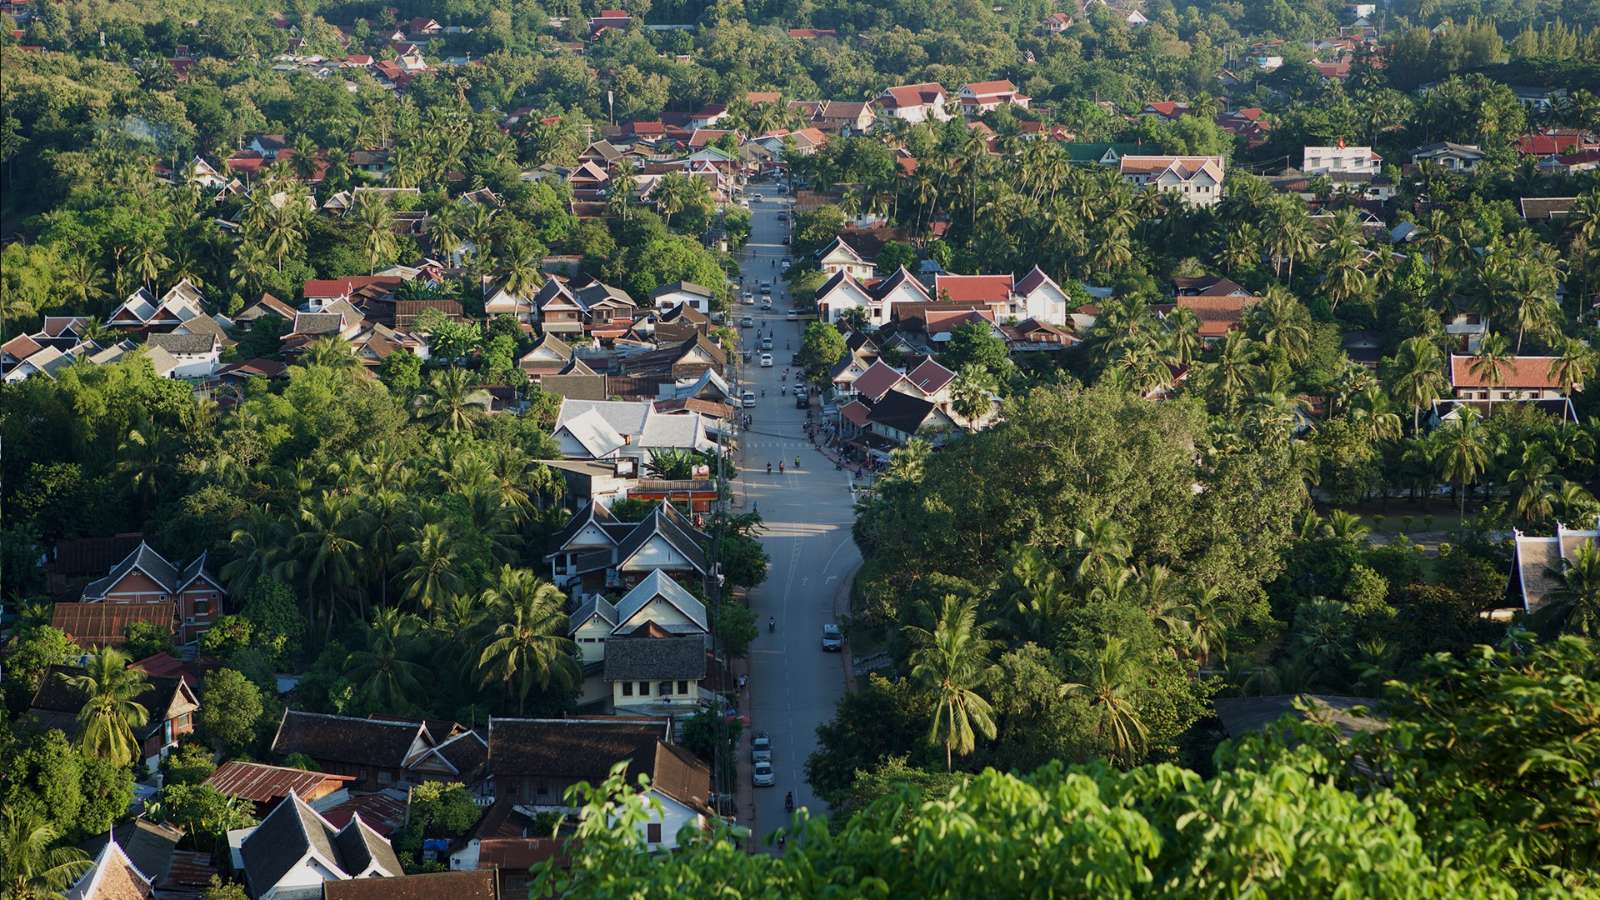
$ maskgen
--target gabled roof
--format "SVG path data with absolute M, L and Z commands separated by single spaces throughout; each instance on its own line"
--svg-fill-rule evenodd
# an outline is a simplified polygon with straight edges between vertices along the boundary
M 1156 180 L 1169 173 L 1183 181 L 1190 181 L 1202 174 L 1208 175 L 1212 180 L 1220 184 L 1224 178 L 1224 162 L 1222 157 L 1208 156 L 1185 157 L 1181 156 L 1145 156 L 1125 155 L 1119 159 L 1119 172 L 1123 175 L 1147 175 L 1152 180 Z
M 591 523 L 599 525 L 601 530 L 614 544 L 617 540 L 608 528 L 622 525 L 609 510 L 591 499 L 585 502 L 584 506 L 578 510 L 564 527 L 551 538 L 549 545 L 559 552 L 576 536 Z
M 900 286 L 908 286 L 922 298 L 922 302 L 928 302 L 932 300 L 923 284 L 902 265 L 892 274 L 875 282 L 866 289 L 868 294 L 874 299 L 881 301 Z
M 1053 287 L 1064 295 L 1067 293 L 1036 265 L 1024 277 L 1015 283 L 1014 292 L 1020 296 L 1026 296 L 1046 285 Z
M 108 833 L 98 833 L 79 846 L 98 859 L 110 843 L 115 843 L 140 874 L 159 886 L 165 886 L 173 879 L 175 862 L 179 863 L 181 876 L 182 862 L 176 847 L 185 835 L 182 830 L 141 817 L 119 823 Z
M 815 255 L 821 260 L 840 253 L 852 262 L 866 263 L 867 261 L 860 253 L 841 237 L 837 237 Z
M 144 324 L 156 313 L 157 303 L 153 295 L 145 288 L 141 287 L 128 296 L 119 307 L 107 317 L 108 324 Z
M 86 586 L 82 595 L 85 600 L 104 600 L 109 590 L 130 573 L 136 571 L 141 572 L 162 587 L 166 594 L 176 593 L 181 583 L 181 571 L 142 540 L 138 546 L 118 563 L 106 577 L 97 580 Z
M 615 606 L 616 619 L 614 625 L 621 628 L 649 602 L 659 596 L 698 626 L 701 630 L 709 632 L 706 608 L 702 602 L 661 570 L 653 570 L 623 597 Z
M 137 900 L 153 895 L 153 878 L 141 872 L 115 840 L 110 840 L 101 850 L 91 866 L 66 893 L 67 900 Z
M 917 386 L 923 393 L 931 395 L 939 391 L 956 378 L 956 374 L 940 364 L 934 358 L 930 357 L 906 374 L 906 379 Z
M 1199 334 L 1203 337 L 1219 337 L 1241 326 L 1246 308 L 1258 301 L 1256 297 L 1221 296 L 1193 296 L 1185 295 L 1176 298 L 1176 307 L 1191 310 L 1200 321 Z
M 1017 93 L 1017 87 L 1009 80 L 1002 79 L 967 83 L 961 90 L 972 94 L 977 97 L 981 97 Z
M 324 883 L 323 900 L 499 900 L 499 866 L 488 866 L 475 870 L 463 870 L 378 878 L 368 878 Z
M 273 753 L 283 755 L 302 753 L 321 763 L 333 762 L 393 769 L 405 768 L 412 759 L 414 746 L 432 746 L 433 742 L 423 723 L 385 720 L 285 710 L 271 748 Z
M 167 717 L 181 715 L 199 708 L 194 694 L 182 676 L 146 676 L 146 688 L 134 699 L 146 708 L 149 715 L 146 724 L 133 729 L 135 736 L 142 741 L 161 730 Z M 55 664 L 48 669 L 30 703 L 32 713 L 73 723 L 64 729 L 70 734 L 77 734 L 77 723 L 73 720 L 84 704 L 86 697 L 66 680 L 68 676 L 81 674 L 80 670 Z
M 1546 356 L 1515 356 L 1507 359 L 1500 372 L 1500 383 L 1494 387 L 1501 389 L 1558 389 L 1564 386 L 1550 371 L 1557 358 Z M 1450 358 L 1449 373 L 1451 383 L 1454 388 L 1487 388 L 1491 386 L 1485 374 L 1475 370 L 1476 356 L 1451 354 Z
M 606 457 L 628 444 L 624 436 L 613 427 L 599 411 L 590 409 L 557 424 L 557 433 L 564 431 L 580 444 L 589 455 L 597 459 Z M 570 401 L 564 399 L 563 404 Z
M 689 293 L 709 298 L 713 296 L 713 292 L 709 289 L 695 283 L 684 281 L 677 281 L 662 286 L 658 288 L 649 295 L 654 299 L 669 293 Z
M 291 791 L 244 839 L 239 851 L 252 895 L 262 897 L 309 856 L 340 880 L 352 878 L 368 873 L 379 876 L 398 876 L 404 871 L 389 844 L 355 817 L 341 830 L 336 828 Z
M 1434 158 L 1442 156 L 1453 156 L 1468 159 L 1483 159 L 1485 155 L 1481 148 L 1477 145 L 1460 144 L 1451 142 L 1436 142 L 1418 147 L 1412 151 L 1413 158 Z
M 889 391 L 873 406 L 868 420 L 907 433 L 915 433 L 935 410 L 935 404 L 927 400 L 896 391 Z
M 654 538 L 659 537 L 666 541 L 700 571 L 705 572 L 709 570 L 709 563 L 704 547 L 705 535 L 694 528 L 668 502 L 663 501 L 620 542 L 615 555 L 616 564 L 621 565 Z
M 153 334 L 147 338 L 147 345 L 160 348 L 175 355 L 203 355 L 219 350 L 219 341 L 215 334 L 181 334 L 173 333 Z
M 575 633 L 590 620 L 598 616 L 608 627 L 608 632 L 615 629 L 619 621 L 618 612 L 615 605 L 601 594 L 593 594 L 586 599 L 569 618 L 569 635 Z
M 904 108 L 932 104 L 938 99 L 945 96 L 945 89 L 939 83 L 927 82 L 886 88 L 880 96 L 880 101 L 888 108 Z
M 860 395 L 870 400 L 876 401 L 893 390 L 891 389 L 904 378 L 906 374 L 880 359 L 854 380 L 853 388 Z
M 1564 565 L 1574 559 L 1580 548 L 1586 545 L 1600 546 L 1600 516 L 1596 516 L 1594 530 L 1569 529 L 1558 522 L 1555 536 L 1530 536 L 1514 531 L 1514 574 L 1510 587 L 1520 593 L 1525 612 L 1536 612 L 1548 602 L 1548 595 L 1560 587 L 1559 575 Z

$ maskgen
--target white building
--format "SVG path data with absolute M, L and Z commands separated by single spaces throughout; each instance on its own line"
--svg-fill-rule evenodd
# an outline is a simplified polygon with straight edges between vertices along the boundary
M 931 120 L 940 122 L 949 120 L 953 115 L 945 108 L 948 96 L 939 83 L 920 83 L 886 88 L 875 103 L 889 115 L 914 124 Z
M 1173 156 L 1144 156 L 1126 155 L 1119 160 L 1119 173 L 1124 180 L 1139 187 L 1149 187 L 1175 195 L 1189 206 L 1214 206 L 1222 198 L 1226 161 L 1218 156 L 1181 157 Z
M 1304 146 L 1302 170 L 1305 174 L 1336 173 L 1376 174 L 1381 170 L 1382 157 L 1373 152 L 1371 146 L 1347 146 L 1341 144 L 1333 146 Z

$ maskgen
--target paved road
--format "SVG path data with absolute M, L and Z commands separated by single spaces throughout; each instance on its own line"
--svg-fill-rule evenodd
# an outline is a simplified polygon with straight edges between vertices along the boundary
M 793 369 L 786 387 L 781 374 L 798 347 L 804 322 L 784 319 L 790 302 L 780 272 L 787 226 L 777 218 L 788 198 L 775 194 L 772 184 L 753 184 L 746 193 L 762 193 L 766 199 L 752 202 L 752 236 L 742 264 L 745 284 L 757 297 L 757 306 L 738 305 L 736 315 L 753 315 L 756 327 L 740 329 L 753 358 L 743 369 L 744 383 L 759 395 L 751 429 L 743 435 L 740 478 L 734 483 L 746 510 L 754 506 L 766 522 L 762 540 L 770 560 L 769 577 L 750 597 L 761 631 L 750 652 L 751 729 L 767 731 L 773 740 L 776 787 L 756 789 L 756 833 L 763 836 L 789 821 L 783 805 L 785 792 L 794 791 L 796 803 L 818 813 L 827 811 L 805 781 L 804 762 L 816 745 L 815 728 L 830 719 L 845 689 L 842 656 L 820 650 L 821 625 L 836 620 L 832 603 L 861 557 L 850 535 L 853 514 L 847 475 L 818 453 L 804 435 L 805 411 L 795 407 L 792 393 Z M 758 367 L 757 329 L 774 337 L 773 368 Z M 763 279 L 774 282 L 774 308 L 765 311 L 758 303 Z M 766 629 L 769 616 L 777 623 L 774 633 Z M 781 459 L 787 471 L 776 472 Z

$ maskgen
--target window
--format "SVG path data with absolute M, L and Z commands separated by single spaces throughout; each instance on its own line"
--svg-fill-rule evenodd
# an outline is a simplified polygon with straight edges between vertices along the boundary
M 535 783 L 535 793 L 539 796 L 544 796 L 548 794 L 549 790 L 549 785 L 545 780 L 541 779 Z
M 639 696 L 650 696 L 649 684 L 647 681 L 638 681 L 638 690 Z
M 673 693 L 673 683 L 670 681 L 661 681 L 658 686 L 657 694 L 660 696 L 671 696 Z
M 677 692 L 681 695 L 685 695 L 689 693 L 689 682 L 686 680 L 679 680 L 678 683 Z
M 210 599 L 207 597 L 198 597 L 193 600 L 193 613 L 198 616 L 208 615 Z
M 652 822 L 647 824 L 647 841 L 653 844 L 657 844 L 661 843 L 662 837 L 662 827 L 660 823 Z
M 629 681 L 621 682 L 622 696 L 629 697 L 633 696 L 634 690 L 633 682 Z

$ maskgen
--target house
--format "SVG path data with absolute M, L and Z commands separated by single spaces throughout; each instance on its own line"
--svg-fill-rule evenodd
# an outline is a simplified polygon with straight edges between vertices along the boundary
M 585 664 L 603 661 L 607 656 L 610 641 L 633 632 L 642 626 L 650 625 L 669 635 L 698 637 L 701 653 L 710 648 L 710 628 L 705 605 L 663 570 L 652 570 L 614 605 L 600 594 L 592 595 L 580 603 L 570 618 L 569 633 L 578 645 L 580 657 Z
M 852 382 L 851 393 L 869 405 L 876 403 L 894 389 L 901 389 L 914 396 L 919 393 L 906 380 L 904 372 L 879 359 L 873 363 Z
M 1519 200 L 1520 215 L 1526 221 L 1546 221 L 1570 218 L 1576 210 L 1577 198 L 1573 197 L 1524 197 Z
M 1564 567 L 1574 562 L 1580 549 L 1586 547 L 1600 550 L 1600 517 L 1596 518 L 1594 530 L 1569 529 L 1558 522 L 1555 536 L 1529 536 L 1515 530 L 1512 575 L 1507 586 L 1507 594 L 1517 600 L 1523 612 L 1536 613 L 1549 602 L 1550 594 L 1560 587 L 1559 576 Z
M 837 237 L 817 254 L 819 269 L 830 275 L 844 270 L 858 280 L 872 278 L 876 270 L 875 264 L 867 259 L 841 237 Z
M 435 872 L 378 879 L 330 880 L 323 883 L 323 900 L 446 900 L 501 900 L 500 872 L 493 868 L 471 871 Z M 508 887 L 506 897 L 512 896 Z M 518 896 L 527 896 L 525 890 Z
M 658 570 L 682 582 L 706 577 L 711 565 L 705 549 L 710 539 L 669 503 L 660 503 L 639 523 L 618 522 L 604 506 L 590 501 L 551 542 L 553 551 L 545 555 L 551 561 L 552 581 L 562 588 L 580 582 L 586 591 L 635 584 Z
M 389 842 L 356 816 L 342 828 L 337 828 L 292 791 L 286 799 L 254 827 L 229 833 L 230 845 L 235 844 L 248 889 L 254 900 L 312 900 L 322 897 L 324 882 L 358 879 L 395 878 L 405 873 Z
M 958 102 L 963 113 L 970 116 L 974 116 L 989 112 L 1003 105 L 1013 105 L 1027 109 L 1031 98 L 1021 93 L 1011 81 L 1001 80 L 967 83 L 960 88 L 958 94 Z
M 876 104 L 890 116 L 913 124 L 931 120 L 940 122 L 949 120 L 952 116 L 945 108 L 947 96 L 942 86 L 937 83 L 928 82 L 887 88 L 877 97 Z
M 147 676 L 147 687 L 135 699 L 148 713 L 147 723 L 132 730 L 140 748 L 139 757 L 150 771 L 155 771 L 164 757 L 175 747 L 180 739 L 194 731 L 194 715 L 200 707 L 196 694 L 182 675 L 176 676 Z M 80 674 L 78 669 L 56 664 L 48 669 L 31 701 L 28 716 L 48 728 L 59 728 L 70 737 L 76 737 L 82 731 L 78 716 L 87 698 L 66 680 L 68 676 Z
M 1012 289 L 1014 301 L 1014 313 L 1021 317 L 1056 326 L 1066 326 L 1069 321 L 1069 310 L 1077 305 L 1070 296 L 1036 265 L 1030 271 L 1015 283 Z
M 993 310 L 997 316 L 1010 314 L 1015 283 L 1014 276 L 1010 274 L 996 275 L 971 275 L 941 274 L 935 276 L 933 293 L 936 303 L 981 303 Z
M 154 896 L 154 877 L 145 875 L 113 838 L 105 844 L 84 874 L 77 879 L 65 893 L 67 900 L 139 900 Z
M 208 853 L 176 849 L 185 836 L 182 830 L 141 817 L 120 822 L 108 832 L 97 834 L 78 846 L 96 860 L 89 870 L 74 883 L 77 893 L 69 889 L 67 897 L 96 898 L 124 898 L 141 896 L 138 884 L 123 879 L 112 869 L 105 868 L 110 861 L 119 866 L 130 863 L 152 890 L 152 896 L 160 900 L 195 897 L 205 890 L 216 870 Z
M 187 279 L 182 279 L 157 301 L 147 289 L 141 287 L 126 298 L 106 319 L 106 326 L 113 329 L 136 332 L 170 331 L 182 323 L 203 313 L 203 299 L 198 289 Z
M 1105 142 L 1092 143 L 1074 142 L 1066 142 L 1059 145 L 1070 161 L 1075 164 L 1086 164 L 1095 163 L 1108 166 L 1117 166 L 1123 156 L 1139 154 L 1147 146 L 1136 142 L 1109 143 Z
M 222 613 L 227 600 L 227 591 L 207 567 L 207 553 L 203 554 L 180 568 L 142 541 L 139 545 L 115 566 L 106 576 L 87 585 L 80 599 L 87 604 L 102 603 L 113 606 L 174 604 L 180 642 L 187 644 L 198 640 Z
M 674 415 L 659 413 L 651 401 L 588 401 L 567 399 L 562 402 L 553 434 L 564 457 L 580 459 L 609 459 L 628 456 L 644 463 L 652 450 L 681 450 L 691 452 L 711 452 L 718 446 L 708 434 L 705 423 L 698 414 Z
M 534 301 L 534 296 L 512 294 L 503 283 L 494 289 L 484 304 L 485 316 L 491 318 L 501 315 L 511 316 L 524 331 L 531 331 L 537 316 L 537 308 Z
M 702 315 L 710 315 L 713 295 L 711 290 L 694 283 L 683 281 L 678 281 L 658 288 L 650 294 L 655 310 L 667 310 L 680 305 L 686 305 Z
M 708 673 L 707 652 L 703 640 L 697 635 L 679 636 L 671 634 L 653 623 L 646 623 L 629 632 L 615 636 L 608 641 L 602 676 L 604 684 L 608 686 L 612 708 L 620 712 L 654 711 L 668 713 L 678 710 L 695 710 L 700 701 L 701 683 Z
M 292 793 L 309 803 L 325 809 L 348 799 L 348 784 L 356 780 L 354 776 L 305 770 L 237 760 L 227 760 L 202 782 L 227 797 L 242 799 L 253 804 L 257 815 L 263 816 Z
M 933 401 L 916 397 L 901 391 L 891 390 L 872 406 L 866 420 L 866 430 L 896 445 L 903 445 L 914 438 L 925 440 L 937 447 L 960 429 L 954 420 Z
M 1001 324 L 997 326 L 1004 337 L 1011 353 L 1043 352 L 1057 352 L 1076 345 L 1080 341 L 1067 326 L 1046 323 L 1032 317 L 1015 324 Z
M 416 41 L 422 38 L 443 34 L 444 28 L 437 20 L 425 17 L 417 17 L 411 19 L 403 28 L 406 38 L 411 41 Z
M 242 332 L 250 332 L 262 318 L 276 317 L 286 324 L 293 322 L 297 312 L 293 307 L 269 293 L 263 293 L 260 299 L 243 310 L 233 318 L 234 327 Z
M 543 377 L 568 373 L 575 365 L 582 366 L 588 372 L 588 367 L 575 357 L 573 348 L 554 334 L 545 333 L 529 351 L 519 358 L 519 367 L 533 380 L 537 382 Z
M 1148 187 L 1175 195 L 1187 205 L 1204 207 L 1213 206 L 1221 200 L 1226 163 L 1222 157 L 1210 156 L 1186 157 L 1126 155 L 1119 160 L 1119 173 L 1123 180 L 1140 187 Z
M 658 347 L 669 344 L 682 344 L 687 341 L 693 341 L 699 336 L 706 336 L 710 334 L 713 324 L 709 316 L 696 310 L 694 306 L 684 301 L 661 311 L 654 317 L 654 337 Z M 719 354 L 725 359 L 726 354 Z
M 222 346 L 221 340 L 214 334 L 180 334 L 176 332 L 150 334 L 147 340 L 148 345 L 162 349 L 172 356 L 177 365 L 170 376 L 185 379 L 207 379 L 214 374 L 219 365 Z
M 956 379 L 956 374 L 930 357 L 906 373 L 904 381 L 923 397 L 941 406 L 949 404 L 950 398 L 950 387 Z
M 1303 148 L 1303 158 L 1302 171 L 1308 174 L 1329 173 L 1354 173 L 1376 175 L 1382 168 L 1382 157 L 1373 152 L 1371 146 L 1345 146 L 1342 141 L 1334 146 L 1307 146 Z
M 811 125 L 826 134 L 837 134 L 843 136 L 866 133 L 875 123 L 877 116 L 874 105 L 871 101 L 844 101 L 830 100 L 822 102 L 812 115 L 808 117 Z
M 863 309 L 869 324 L 876 328 L 893 320 L 896 306 L 903 303 L 925 303 L 931 300 L 920 282 L 902 266 L 893 275 L 864 285 L 846 269 L 841 268 L 816 291 L 814 298 L 820 319 L 831 324 L 839 321 L 841 316 L 851 309 Z
M 1046 34 L 1057 35 L 1066 33 L 1073 23 L 1071 16 L 1064 12 L 1059 11 L 1050 14 L 1041 23 L 1040 30 Z
M 1149 116 L 1171 121 L 1177 120 L 1190 112 L 1190 104 L 1180 101 L 1153 101 L 1146 104 L 1140 111 L 1140 116 Z
M 1546 356 L 1512 356 L 1501 369 L 1498 378 L 1491 378 L 1489 370 L 1479 365 L 1479 358 L 1474 356 L 1450 354 L 1448 377 L 1456 400 L 1479 400 L 1488 402 L 1566 400 L 1568 396 L 1566 386 L 1556 377 L 1555 364 L 1559 358 Z M 1583 385 L 1579 384 L 1574 387 L 1581 392 Z
M 1468 145 L 1449 142 L 1439 142 L 1418 147 L 1412 151 L 1411 160 L 1413 164 L 1420 165 L 1425 162 L 1431 162 L 1451 172 L 1472 172 L 1487 157 L 1478 145 Z
M 280 757 L 301 753 L 315 761 L 320 771 L 355 777 L 350 784 L 351 789 L 376 790 L 397 784 L 439 779 L 460 780 L 459 768 L 433 751 L 438 744 L 424 722 L 363 718 L 285 709 L 271 745 L 271 751 Z
M 1222 339 L 1230 332 L 1242 327 L 1245 312 L 1258 298 L 1233 294 L 1221 296 L 1209 295 L 1186 295 L 1176 297 L 1173 309 L 1186 309 L 1194 313 L 1199 322 L 1198 334 L 1206 344 L 1210 344 Z
M 678 833 L 685 828 L 705 829 L 711 816 L 709 768 L 691 754 L 673 744 L 671 718 L 630 716 L 551 719 L 490 718 L 489 727 L 490 765 L 497 797 L 539 811 L 573 811 L 565 797 L 567 789 L 579 782 L 602 784 L 615 764 L 626 762 L 625 780 L 635 785 L 640 775 L 649 776 L 650 790 L 635 802 L 660 804 L 658 809 L 650 809 L 639 826 L 646 842 L 651 848 L 672 849 L 678 845 Z

